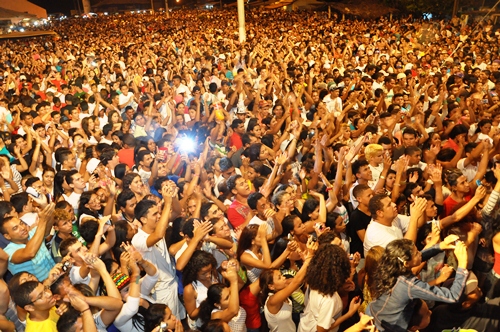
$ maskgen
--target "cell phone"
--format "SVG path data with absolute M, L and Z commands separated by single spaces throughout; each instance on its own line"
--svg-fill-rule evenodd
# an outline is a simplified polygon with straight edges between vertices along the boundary
M 65 272 L 69 271 L 71 269 L 72 265 L 73 264 L 69 261 L 66 261 L 63 263 L 62 270 Z
M 165 322 L 161 322 L 160 325 L 160 330 L 161 332 L 165 332 L 167 329 L 167 324 Z
M 482 104 L 488 104 L 488 99 L 482 99 Z
M 481 180 L 476 180 L 476 184 L 478 187 L 482 185 L 482 184 Z
M 309 137 L 311 138 L 315 135 L 315 131 L 313 130 L 312 129 L 309 133 Z
M 36 198 L 40 198 L 39 197 L 40 194 L 32 187 L 28 187 L 26 190 L 27 193 Z

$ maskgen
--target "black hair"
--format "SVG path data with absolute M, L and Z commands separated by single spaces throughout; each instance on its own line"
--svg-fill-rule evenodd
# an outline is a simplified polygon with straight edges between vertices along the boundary
M 136 219 L 140 221 L 141 221 L 141 218 L 145 216 L 151 208 L 157 205 L 158 204 L 154 201 L 150 200 L 140 200 L 142 201 L 138 202 L 134 210 L 134 214 Z

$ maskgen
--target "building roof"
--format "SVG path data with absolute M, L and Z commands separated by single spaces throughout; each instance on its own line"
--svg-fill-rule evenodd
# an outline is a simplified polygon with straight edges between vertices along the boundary
M 4 19 L 21 18 L 35 18 L 38 16 L 24 12 L 20 12 L 0 7 L 0 19 Z
M 112 6 L 123 5 L 150 5 L 152 1 L 148 0 L 103 0 L 94 5 L 92 5 L 93 8 L 96 7 Z

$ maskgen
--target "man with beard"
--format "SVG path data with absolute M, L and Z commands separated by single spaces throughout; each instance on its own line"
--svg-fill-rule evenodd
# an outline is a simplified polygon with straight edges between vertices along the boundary
M 149 179 L 151 176 L 151 168 L 154 161 L 152 156 L 150 152 L 146 150 L 143 150 L 138 152 L 136 161 L 137 163 L 137 169 L 143 183 L 147 184 Z

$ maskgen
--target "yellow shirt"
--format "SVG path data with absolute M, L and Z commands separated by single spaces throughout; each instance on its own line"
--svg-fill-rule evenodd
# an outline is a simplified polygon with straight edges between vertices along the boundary
M 56 308 L 54 306 L 49 313 L 49 318 L 43 321 L 34 321 L 30 320 L 29 312 L 26 319 L 26 327 L 25 331 L 28 332 L 53 332 L 51 331 L 57 332 L 56 326 L 59 316 L 56 312 Z

